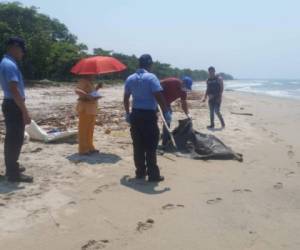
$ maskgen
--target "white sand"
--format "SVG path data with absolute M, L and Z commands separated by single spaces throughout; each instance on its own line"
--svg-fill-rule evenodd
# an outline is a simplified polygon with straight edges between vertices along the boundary
M 300 168 L 300 145 L 299 141 L 300 113 L 300 102 L 273 98 L 227 92 L 223 107 L 227 128 L 213 133 L 236 151 L 244 154 L 244 162 L 228 161 L 201 161 L 179 158 L 171 154 L 158 158 L 162 174 L 166 177 L 166 181 L 156 185 L 129 179 L 134 176 L 131 142 L 127 125 L 121 119 L 123 110 L 119 110 L 122 99 L 122 89 L 116 87 L 102 90 L 104 97 L 99 104 L 108 113 L 113 112 L 115 124 L 96 128 L 95 143 L 102 153 L 101 157 L 96 157 L 80 162 L 76 157 L 77 145 L 64 144 L 48 145 L 32 142 L 24 146 L 21 161 L 29 173 L 35 177 L 34 184 L 13 185 L 0 181 L 0 249 L 19 250 L 71 250 L 75 249 L 182 250 L 241 250 L 245 249 L 260 250 L 300 250 L 300 184 L 299 180 Z M 35 119 L 48 114 L 65 112 L 65 107 L 72 113 L 76 101 L 72 88 L 29 89 L 29 106 Z M 206 107 L 198 101 L 191 101 L 195 129 L 207 133 L 212 133 L 205 129 L 208 122 L 208 112 Z M 254 116 L 231 115 L 230 111 L 253 113 Z M 104 133 L 107 128 L 117 129 L 118 125 L 122 127 L 122 131 L 113 131 L 109 134 Z M 0 160 L 3 167 L 3 142 L 0 148 Z M 178 119 L 183 115 L 175 113 Z

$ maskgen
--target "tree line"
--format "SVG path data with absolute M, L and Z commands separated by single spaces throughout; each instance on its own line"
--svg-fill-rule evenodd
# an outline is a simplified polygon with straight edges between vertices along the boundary
M 85 44 L 79 43 L 77 37 L 69 31 L 67 27 L 58 20 L 38 12 L 37 7 L 25 7 L 18 2 L 13 2 L 9 3 L 0 3 L 0 55 L 5 54 L 5 41 L 11 36 L 17 36 L 21 37 L 26 41 L 27 49 L 27 53 L 21 66 L 26 79 L 37 80 L 46 79 L 58 81 L 69 81 L 73 80 L 73 76 L 70 72 L 71 67 L 79 60 L 84 57 L 91 56 L 88 52 L 88 48 Z M 153 72 L 160 78 L 172 76 L 177 77 L 181 77 L 185 75 L 191 76 L 196 81 L 207 80 L 208 74 L 206 70 L 179 69 L 168 64 L 155 61 L 153 67 Z M 105 76 L 105 79 L 124 79 L 135 71 L 138 65 L 138 57 L 134 55 L 128 55 L 100 48 L 95 48 L 92 55 L 96 55 L 112 56 L 118 59 L 127 66 L 127 70 L 121 73 Z M 231 75 L 222 73 L 223 79 L 234 79 Z

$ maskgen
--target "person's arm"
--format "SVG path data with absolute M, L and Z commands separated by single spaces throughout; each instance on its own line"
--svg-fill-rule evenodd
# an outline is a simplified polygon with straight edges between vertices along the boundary
M 221 96 L 222 95 L 224 90 L 224 83 L 222 78 L 219 79 L 221 88 L 220 91 Z
M 202 102 L 206 102 L 208 95 L 208 84 L 206 81 L 206 88 L 204 96 L 202 100 Z
M 158 104 L 161 108 L 164 114 L 165 113 L 169 111 L 167 104 L 167 103 L 163 94 L 163 89 L 160 82 L 156 76 L 154 76 L 151 82 L 151 90 Z
M 127 118 L 130 114 L 130 97 L 132 93 L 131 92 L 131 84 L 130 79 L 127 79 L 125 83 L 124 89 L 123 102 L 124 107 L 126 114 L 125 113 L 126 118 L 127 120 Z
M 181 99 L 181 103 L 182 109 L 187 116 L 189 116 L 189 113 L 187 101 L 186 99 Z
M 125 92 L 124 95 L 123 99 L 123 103 L 126 114 L 129 114 L 130 112 L 130 94 L 129 94 Z
M 31 119 L 28 112 L 27 108 L 25 104 L 24 98 L 20 95 L 17 85 L 17 82 L 11 82 L 9 83 L 10 89 L 10 91 L 12 95 L 13 99 L 17 105 L 20 109 L 22 113 L 23 119 L 24 124 L 27 125 L 31 123 Z
M 222 97 L 224 89 L 224 83 L 222 78 L 219 78 L 220 90 L 220 102 L 222 99 Z
M 103 88 L 103 83 L 101 82 L 102 83 L 98 83 L 96 87 L 97 92 L 100 88 Z
M 203 99 L 202 100 L 204 103 L 207 99 L 208 95 L 208 88 L 206 88 L 205 94 Z
M 157 91 L 159 92 L 154 92 L 153 94 L 158 104 L 161 108 L 163 112 L 164 113 L 169 111 L 164 97 L 161 91 Z
M 79 88 L 76 88 L 75 91 L 76 95 L 77 94 L 81 100 L 90 101 L 96 100 L 95 99 L 95 98 L 91 96 L 90 95 Z

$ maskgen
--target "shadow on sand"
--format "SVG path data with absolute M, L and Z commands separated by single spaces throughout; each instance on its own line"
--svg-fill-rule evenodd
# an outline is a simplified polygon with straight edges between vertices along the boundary
M 80 162 L 91 164 L 89 165 L 104 164 L 114 164 L 120 161 L 122 158 L 117 155 L 108 153 L 94 153 L 96 154 L 89 155 L 85 155 L 73 154 L 67 157 L 68 160 L 74 163 L 82 163 Z
M 1 176 L 0 174 L 0 194 L 7 194 L 12 193 L 19 190 L 23 190 L 25 188 L 24 186 L 20 186 L 20 183 L 12 183 L 7 181 L 5 176 Z
M 206 128 L 210 131 L 215 132 L 219 131 L 223 131 L 225 128 L 221 128 L 223 127 L 219 128 Z
M 170 188 L 166 187 L 163 189 L 159 190 L 155 190 L 156 187 L 158 187 L 158 183 L 148 182 L 145 180 L 138 179 L 134 178 L 129 178 L 131 177 L 127 175 L 123 177 L 122 177 L 120 181 L 120 184 L 127 187 L 139 192 L 152 195 L 161 194 L 171 190 Z

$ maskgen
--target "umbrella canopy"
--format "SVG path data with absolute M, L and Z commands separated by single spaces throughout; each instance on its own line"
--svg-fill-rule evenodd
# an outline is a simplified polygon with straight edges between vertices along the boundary
M 78 75 L 97 75 L 118 72 L 122 71 L 126 69 L 126 66 L 116 59 L 112 57 L 102 56 L 95 56 L 87 58 L 86 58 L 79 61 L 71 70 L 72 73 Z

